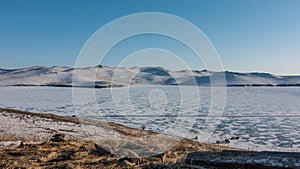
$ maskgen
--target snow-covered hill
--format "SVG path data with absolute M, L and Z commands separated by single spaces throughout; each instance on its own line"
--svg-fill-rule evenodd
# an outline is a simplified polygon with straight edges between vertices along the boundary
M 226 77 L 226 85 L 231 86 L 300 86 L 300 76 L 278 76 L 266 73 L 252 73 L 222 72 L 215 72 L 204 70 L 201 71 L 195 70 L 170 71 L 160 67 L 153 67 L 115 68 L 104 66 L 99 66 L 83 68 L 56 67 L 49 67 L 36 66 L 32 67 L 19 69 L 0 69 L 0 86 L 26 86 L 30 85 L 45 86 L 66 86 L 95 87 L 93 86 L 99 87 L 120 86 L 136 84 L 149 84 L 172 85 L 210 85 L 211 79 L 218 81 L 221 77 Z

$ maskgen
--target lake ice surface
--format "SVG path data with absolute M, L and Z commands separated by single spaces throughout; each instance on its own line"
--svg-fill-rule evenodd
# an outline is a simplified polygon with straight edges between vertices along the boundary
M 294 87 L 228 87 L 226 88 L 216 87 L 216 91 L 217 95 L 212 95 L 211 87 L 180 86 L 166 86 L 150 85 L 144 86 L 140 85 L 120 88 L 106 89 L 75 88 L 72 93 L 72 88 L 44 87 L 0 87 L 0 107 L 36 112 L 49 113 L 66 116 L 71 116 L 75 114 L 78 117 L 96 120 L 117 122 L 128 126 L 140 128 L 141 124 L 146 124 L 147 128 L 153 130 L 191 138 L 197 136 L 199 140 L 211 143 L 233 137 L 237 136 L 241 139 L 230 142 L 229 146 L 254 150 L 300 151 L 300 88 Z M 214 100 L 224 90 L 226 90 L 226 95 L 225 100 L 219 99 Z M 217 106 L 213 108 L 212 104 Z M 225 104 L 223 108 L 223 100 Z

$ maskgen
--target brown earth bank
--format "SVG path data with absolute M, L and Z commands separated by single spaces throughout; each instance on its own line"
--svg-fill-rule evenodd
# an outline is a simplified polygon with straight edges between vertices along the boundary
M 44 142 L 40 142 L 35 144 L 27 144 L 21 143 L 16 146 L 18 147 L 10 148 L 4 148 L 0 150 L 0 168 L 186 168 L 190 168 L 193 166 L 184 163 L 184 160 L 188 153 L 194 151 L 219 151 L 223 148 L 205 145 L 184 139 L 173 148 L 167 152 L 150 157 L 136 158 L 130 158 L 112 153 L 104 149 L 99 145 L 93 142 L 83 142 L 76 140 L 64 140 L 62 134 L 57 134 L 52 138 Z M 199 164 L 193 168 L 201 168 Z
M 0 109 L 0 144 L 0 168 L 40 168 L 44 169 L 57 168 L 123 168 L 139 168 L 152 169 L 175 168 L 196 168 L 200 169 L 213 168 L 232 168 L 236 169 L 255 168 L 275 169 L 284 168 L 300 168 L 300 153 L 291 153 L 283 152 L 279 153 L 269 152 L 253 152 L 238 150 L 229 147 L 213 144 L 200 143 L 192 140 L 181 138 L 171 147 L 163 147 L 175 138 L 172 136 L 168 136 L 162 135 L 156 146 L 161 148 L 159 152 L 149 156 L 143 154 L 137 149 L 142 149 L 145 145 L 143 141 L 144 138 L 154 136 L 160 133 L 150 131 L 131 128 L 119 124 L 90 121 L 47 114 L 26 112 L 22 111 L 5 109 Z M 87 124 L 90 131 L 92 125 L 98 127 L 96 131 L 101 130 L 99 137 L 87 137 L 93 139 L 85 139 L 86 135 L 82 135 L 76 125 L 80 125 L 81 129 Z M 114 148 L 108 146 L 107 142 L 112 142 Z M 115 148 L 116 144 L 122 143 L 122 146 Z M 106 133 L 111 133 L 111 130 L 115 131 L 110 135 Z M 118 139 L 118 143 L 112 141 Z M 107 140 L 106 137 L 114 138 Z M 55 127 L 51 126 L 55 123 Z

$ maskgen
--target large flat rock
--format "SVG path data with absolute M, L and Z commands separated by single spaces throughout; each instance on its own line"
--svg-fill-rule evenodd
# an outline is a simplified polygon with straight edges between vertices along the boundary
M 185 161 L 186 163 L 191 165 L 212 166 L 219 168 L 239 168 L 264 169 L 291 168 L 300 169 L 300 152 L 273 152 L 265 151 L 261 152 L 243 151 L 234 151 L 230 150 L 230 151 L 226 150 L 221 152 L 195 152 L 189 153 Z

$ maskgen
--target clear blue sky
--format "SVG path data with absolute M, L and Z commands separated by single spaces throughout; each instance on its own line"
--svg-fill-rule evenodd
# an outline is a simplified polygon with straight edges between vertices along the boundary
M 181 0 L 102 0 L 89 1 L 61 0 L 0 0 L 0 68 L 17 68 L 38 65 L 51 66 L 55 65 L 64 66 L 74 66 L 77 57 L 86 40 L 96 31 L 104 25 L 122 16 L 139 12 L 163 12 L 179 16 L 194 24 L 205 33 L 212 42 L 219 54 L 225 70 L 246 72 L 253 71 L 261 71 L 279 74 L 300 74 L 300 0 Z M 122 53 L 122 45 L 120 45 L 120 51 L 102 62 L 110 66 L 116 66 L 116 60 L 120 60 L 123 56 L 117 53 Z M 202 69 L 201 65 L 191 65 L 195 69 Z M 138 49 L 133 44 L 133 45 L 132 49 Z M 193 60 L 186 59 L 192 64 Z M 148 43 L 148 47 L 155 43 Z

